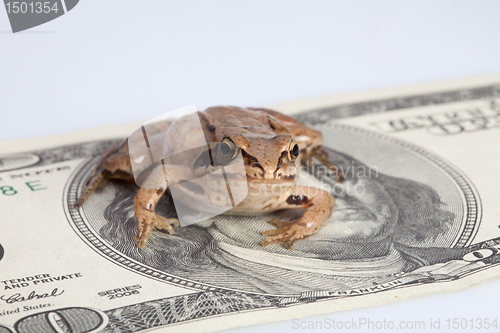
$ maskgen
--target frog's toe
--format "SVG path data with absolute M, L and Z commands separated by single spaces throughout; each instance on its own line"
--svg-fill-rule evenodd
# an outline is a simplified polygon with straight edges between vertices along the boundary
M 138 247 L 141 249 L 143 249 L 146 245 L 148 241 L 148 238 L 144 237 L 144 238 L 137 239 L 137 236 L 136 239 L 137 241 L 138 239 L 139 243 Z
M 272 243 L 282 242 L 285 243 L 286 247 L 288 250 L 292 250 L 293 244 L 297 242 L 306 238 L 308 237 L 306 236 L 301 237 L 296 234 L 297 233 L 292 234 L 287 231 L 279 234 L 268 237 L 262 242 L 262 246 L 265 247 Z
M 264 236 L 272 236 L 277 235 L 281 233 L 283 233 L 289 230 L 292 225 L 291 223 L 281 221 L 281 220 L 274 218 L 269 221 L 269 223 L 276 227 L 278 229 L 273 229 L 265 231 L 260 235 Z
M 150 236 L 153 229 L 153 225 L 145 225 L 143 226 L 138 228 L 138 230 L 135 237 L 135 240 L 139 242 L 139 248 L 141 248 L 141 249 L 145 247 L 148 241 Z
M 262 234 L 263 236 L 267 236 L 262 243 L 262 246 L 265 247 L 272 243 L 283 242 L 289 243 L 299 238 L 296 231 L 291 226 L 287 226 L 282 228 L 267 231 Z M 291 243 L 286 247 L 291 250 Z
M 270 220 L 270 223 L 280 228 L 274 229 L 263 232 L 261 236 L 267 236 L 262 243 L 262 246 L 265 247 L 272 243 L 283 242 L 285 243 L 288 250 L 291 250 L 294 243 L 300 240 L 307 238 L 303 231 L 301 226 L 294 223 L 289 223 L 283 222 L 277 219 Z
M 286 227 L 290 227 L 291 225 L 292 224 L 288 222 L 284 222 L 276 218 L 269 220 L 269 223 L 273 225 L 278 229 Z
M 178 219 L 172 218 L 167 218 L 160 215 L 154 213 L 154 215 L 149 214 L 140 219 L 139 220 L 137 232 L 135 238 L 135 240 L 139 242 L 139 248 L 143 248 L 145 247 L 154 228 L 163 229 L 167 230 L 170 234 L 174 234 L 174 226 L 177 227 L 180 225 Z
M 279 234 L 284 233 L 290 229 L 290 225 L 286 226 L 281 228 L 268 230 L 262 233 L 261 235 L 264 236 L 274 236 Z
M 175 218 L 167 218 L 162 216 L 158 214 L 156 214 L 155 225 L 156 228 L 161 229 L 167 230 L 170 234 L 174 234 L 174 227 L 179 227 L 180 225 L 179 220 Z
M 284 222 L 278 219 L 274 218 L 268 222 L 273 225 L 278 229 L 273 229 L 265 231 L 260 235 L 267 236 L 262 243 L 262 246 L 265 247 L 272 243 L 282 241 L 286 241 L 290 236 L 289 231 L 292 225 L 291 223 Z
M 289 241 L 292 236 L 286 231 L 270 236 L 264 239 L 263 243 L 262 241 L 262 246 L 265 247 L 272 243 L 276 243 L 281 241 L 285 242 Z

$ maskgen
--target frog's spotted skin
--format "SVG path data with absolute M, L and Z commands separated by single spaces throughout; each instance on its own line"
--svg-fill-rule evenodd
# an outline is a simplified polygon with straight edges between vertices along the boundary
M 277 228 L 263 232 L 262 247 L 277 242 L 284 242 L 290 250 L 294 242 L 308 237 L 316 232 L 327 223 L 331 216 L 335 205 L 334 199 L 328 192 L 315 188 L 297 185 L 298 172 L 301 158 L 308 159 L 315 157 L 333 170 L 337 170 L 328 160 L 328 155 L 322 148 L 322 136 L 320 132 L 307 127 L 294 119 L 272 110 L 229 106 L 217 106 L 198 113 L 207 142 L 221 142 L 222 153 L 227 158 L 234 158 L 235 149 L 239 147 L 244 161 L 248 185 L 248 196 L 228 213 L 232 214 L 265 213 L 280 209 L 307 208 L 302 218 L 293 223 L 287 223 L 274 219 L 269 222 Z M 138 224 L 138 230 L 136 236 L 140 248 L 144 248 L 154 227 L 167 230 L 171 235 L 179 224 L 179 220 L 161 216 L 155 213 L 155 206 L 168 187 L 168 182 L 163 173 L 153 173 L 148 177 L 164 177 L 159 181 L 166 186 L 156 189 L 140 188 L 135 199 L 135 213 Z M 96 166 L 76 206 L 81 206 L 92 191 L 102 189 L 107 179 L 118 179 L 134 182 L 128 151 L 128 141 L 124 140 L 105 153 Z M 195 137 L 193 127 L 186 126 L 181 118 L 174 122 L 167 122 L 158 126 L 157 131 L 166 131 L 165 151 L 182 151 L 184 145 L 189 146 L 188 138 Z M 204 170 L 195 156 L 192 160 L 185 160 L 185 167 L 174 170 L 167 176 L 171 179 L 192 179 L 194 174 L 198 174 Z M 197 191 L 186 188 L 184 193 L 191 202 L 204 202 L 204 190 L 201 186 Z M 339 181 L 343 180 L 342 174 L 337 174 Z

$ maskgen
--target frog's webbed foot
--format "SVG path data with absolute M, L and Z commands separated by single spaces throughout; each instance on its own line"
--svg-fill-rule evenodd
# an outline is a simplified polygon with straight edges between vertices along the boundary
M 158 214 L 156 214 L 157 220 L 155 227 L 159 229 L 163 229 L 168 231 L 170 235 L 171 234 L 174 234 L 174 228 L 172 227 L 180 227 L 180 223 L 178 219 L 174 218 L 167 218 L 162 216 Z
M 278 229 L 273 229 L 263 232 L 261 236 L 267 236 L 262 243 L 262 246 L 265 247 L 272 243 L 280 242 L 284 242 L 288 250 L 291 250 L 294 243 L 300 240 L 304 239 L 308 237 L 304 232 L 307 228 L 296 223 L 291 223 L 283 222 L 278 219 L 273 219 L 268 222 L 274 226 Z
M 170 234 L 174 234 L 174 227 L 179 227 L 180 225 L 179 220 L 175 218 L 167 218 L 153 212 L 147 212 L 146 214 L 142 214 L 139 218 L 138 229 L 135 238 L 139 243 L 139 248 L 143 249 L 146 245 L 152 232 L 154 227 L 161 229 L 167 230 Z

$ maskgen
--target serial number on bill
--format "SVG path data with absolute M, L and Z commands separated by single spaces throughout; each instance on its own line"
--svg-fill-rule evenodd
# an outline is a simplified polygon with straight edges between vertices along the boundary
M 57 13 L 60 9 L 58 7 L 58 3 L 48 2 L 6 2 L 5 4 L 8 14 L 15 13 L 13 14 L 21 13 L 26 14 L 24 13 L 37 14 L 45 13 L 47 14 L 51 12 Z

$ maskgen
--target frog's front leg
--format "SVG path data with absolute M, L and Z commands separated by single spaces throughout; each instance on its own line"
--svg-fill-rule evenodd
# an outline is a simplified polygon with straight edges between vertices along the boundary
M 269 221 L 278 228 L 263 232 L 262 235 L 267 236 L 262 243 L 263 247 L 276 242 L 285 242 L 288 249 L 291 249 L 293 244 L 297 241 L 306 238 L 315 233 L 320 229 L 328 222 L 332 215 L 335 204 L 334 198 L 327 192 L 318 188 L 297 185 L 294 190 L 284 203 L 280 204 L 278 208 L 282 209 L 303 208 L 307 208 L 301 219 L 294 223 L 284 223 L 277 219 Z
M 155 167 L 142 183 L 134 202 L 135 214 L 138 225 L 137 233 L 135 238 L 139 243 L 139 248 L 145 247 L 154 228 L 163 229 L 167 230 L 170 234 L 174 234 L 174 227 L 179 227 L 181 222 L 176 218 L 167 218 L 160 215 L 155 212 L 155 208 L 163 194 L 165 193 L 169 185 L 174 186 L 178 180 L 186 180 L 193 179 L 193 174 L 190 168 L 183 165 L 164 164 L 164 160 L 162 160 L 162 164 Z
M 170 234 L 174 233 L 174 226 L 178 227 L 180 225 L 178 219 L 174 218 L 167 218 L 160 215 L 155 212 L 156 206 L 162 195 L 165 193 L 168 186 L 168 181 L 166 175 L 161 166 L 155 169 L 147 178 L 145 182 L 141 186 L 135 198 L 134 203 L 135 214 L 138 224 L 137 232 L 135 238 L 139 243 L 139 248 L 144 248 L 146 245 L 154 227 L 167 230 Z
M 167 218 L 160 215 L 155 212 L 155 208 L 159 200 L 166 190 L 165 188 L 155 189 L 150 189 L 140 188 L 140 189 L 135 198 L 134 204 L 135 214 L 138 224 L 137 232 L 135 238 L 139 243 L 139 248 L 144 248 L 147 243 L 152 231 L 154 227 L 167 230 L 170 234 L 174 234 L 174 227 L 179 227 L 179 220 L 175 218 Z

